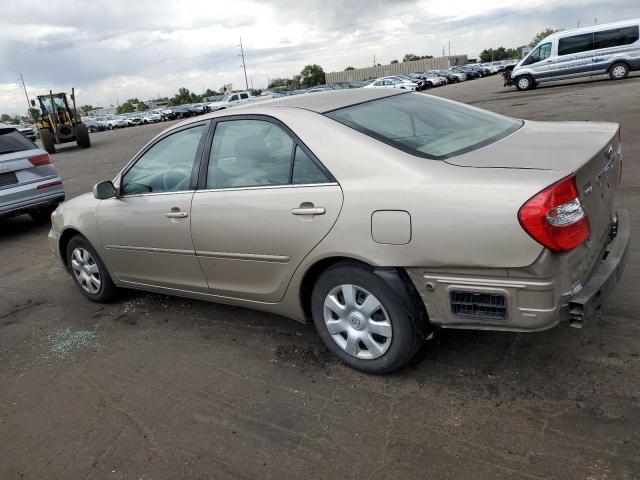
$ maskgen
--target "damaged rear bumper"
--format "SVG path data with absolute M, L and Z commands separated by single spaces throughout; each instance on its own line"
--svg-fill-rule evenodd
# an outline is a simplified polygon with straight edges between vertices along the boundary
M 569 301 L 569 316 L 572 326 L 580 327 L 584 321 L 588 321 L 595 317 L 596 312 L 601 306 L 604 300 L 616 286 L 622 274 L 627 258 L 630 240 L 630 233 L 629 216 L 627 210 L 619 210 L 617 216 L 617 221 L 614 225 L 614 232 L 615 236 L 608 246 L 604 256 L 595 272 L 588 281 Z

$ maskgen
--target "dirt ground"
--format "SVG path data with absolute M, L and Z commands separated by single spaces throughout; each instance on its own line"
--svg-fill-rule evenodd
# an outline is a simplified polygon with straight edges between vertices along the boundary
M 618 204 L 631 212 L 633 244 L 626 272 L 617 290 L 595 321 L 578 330 L 563 325 L 543 333 L 521 334 L 446 330 L 425 345 L 413 364 L 398 374 L 381 377 L 360 374 L 338 363 L 321 344 L 312 326 L 249 310 L 145 293 L 125 292 L 119 302 L 105 306 L 91 303 L 76 290 L 70 277 L 54 263 L 45 237 L 49 226 L 35 224 L 25 215 L 0 222 L 0 479 L 64 479 L 99 478 L 158 479 L 356 478 L 459 479 L 640 479 L 640 255 L 640 166 L 640 76 L 623 81 L 567 82 L 526 92 L 503 88 L 499 76 L 435 89 L 433 93 L 527 120 L 601 120 L 622 122 L 625 164 Z M 109 178 L 166 123 L 93 134 L 91 150 L 64 149 L 54 156 L 69 198 L 89 190 L 95 182 Z

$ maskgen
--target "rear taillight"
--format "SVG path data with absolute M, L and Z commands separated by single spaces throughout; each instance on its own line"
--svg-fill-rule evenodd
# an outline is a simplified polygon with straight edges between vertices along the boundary
M 580 200 L 576 184 L 575 175 L 570 175 L 535 195 L 522 206 L 518 213 L 518 218 L 523 228 L 533 239 L 554 251 L 565 251 L 570 250 L 580 245 L 587 240 L 590 234 L 590 229 L 587 215 Z
M 28 158 L 29 162 L 34 166 L 40 166 L 50 164 L 52 164 L 52 160 L 49 154 L 45 154 L 41 155 L 35 156 Z

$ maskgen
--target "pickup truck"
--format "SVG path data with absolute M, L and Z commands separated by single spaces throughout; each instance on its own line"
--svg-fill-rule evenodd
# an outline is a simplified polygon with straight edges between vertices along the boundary
M 270 95 L 262 95 L 257 97 L 251 95 L 250 91 L 245 91 L 241 92 L 238 92 L 226 95 L 219 101 L 213 102 L 208 104 L 211 112 L 223 109 L 250 102 L 265 100 L 273 97 Z

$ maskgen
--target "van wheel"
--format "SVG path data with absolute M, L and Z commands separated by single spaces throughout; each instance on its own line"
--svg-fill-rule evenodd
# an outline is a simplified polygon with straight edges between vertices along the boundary
M 533 88 L 534 88 L 534 83 L 533 78 L 529 75 L 523 75 L 519 77 L 516 80 L 515 84 L 517 89 L 521 91 L 529 90 Z
M 619 62 L 612 65 L 609 70 L 609 75 L 612 80 L 619 80 L 627 78 L 629 74 L 629 66 L 625 63 Z
M 418 350 L 420 339 L 402 302 L 384 282 L 373 273 L 370 267 L 358 263 L 344 262 L 332 266 L 319 277 L 312 292 L 311 307 L 313 320 L 322 341 L 333 353 L 349 366 L 366 373 L 381 374 L 392 372 L 406 365 Z

